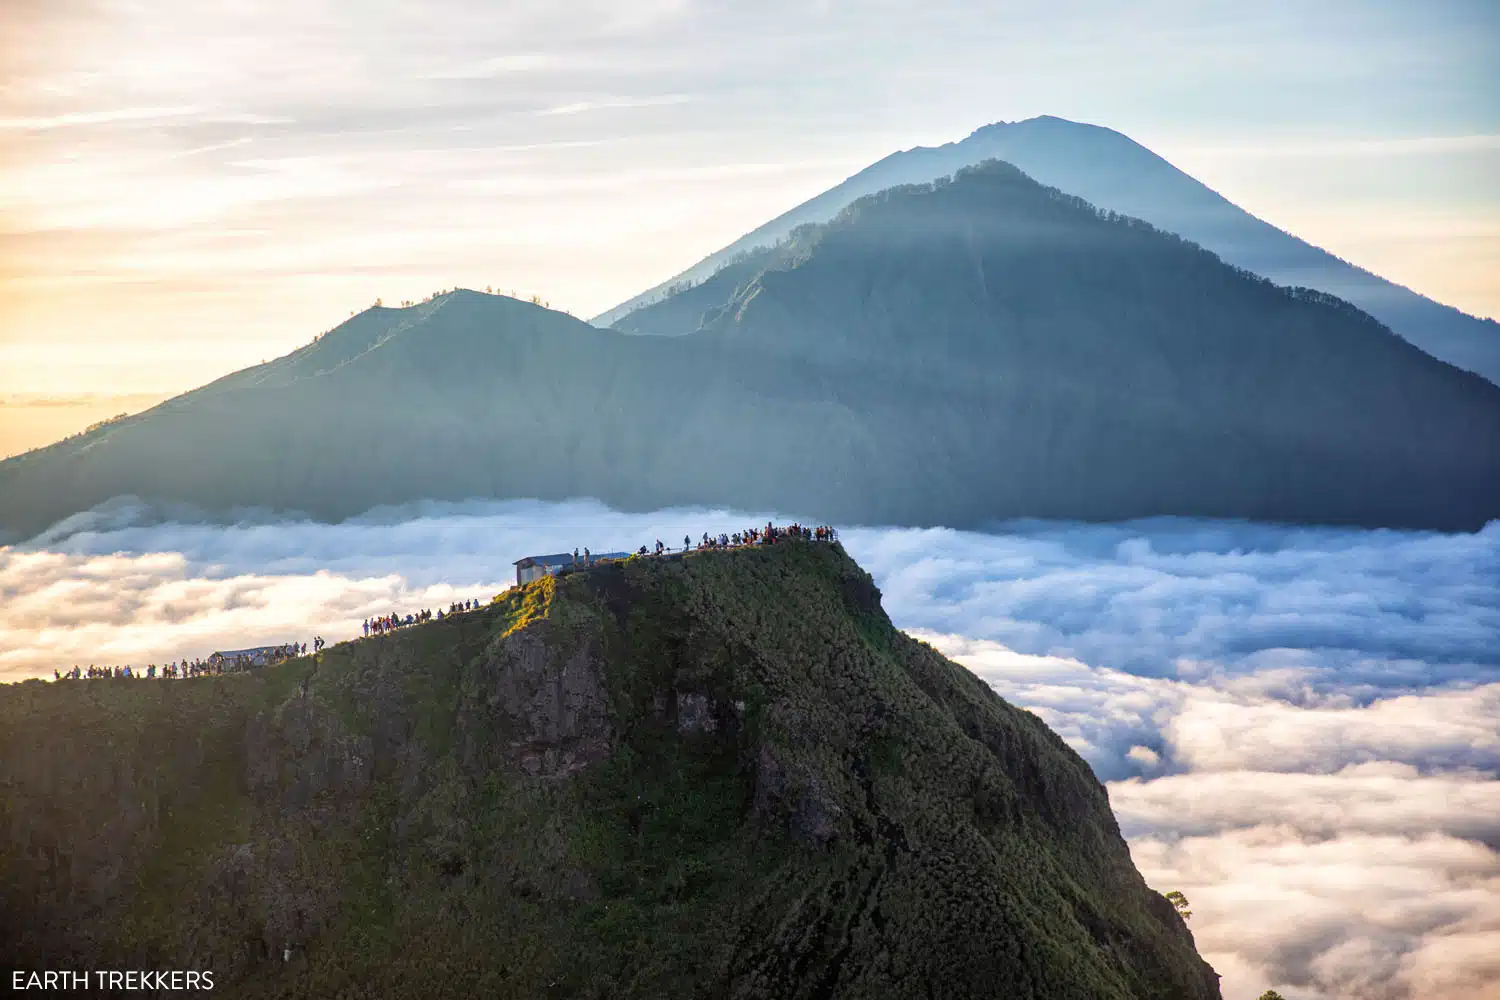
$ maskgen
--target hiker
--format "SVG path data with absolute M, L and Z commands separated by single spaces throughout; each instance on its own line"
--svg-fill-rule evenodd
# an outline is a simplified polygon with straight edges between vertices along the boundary
M 584 553 L 584 557 L 585 565 L 591 565 L 591 554 L 589 548 L 585 547 L 583 551 Z

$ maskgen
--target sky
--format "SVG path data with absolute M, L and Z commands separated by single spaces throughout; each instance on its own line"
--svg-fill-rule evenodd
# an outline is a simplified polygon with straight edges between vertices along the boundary
M 1104 783 L 1137 867 L 1156 890 L 1185 892 L 1197 946 L 1223 978 L 1225 1000 L 1252 1000 L 1272 986 L 1290 1000 L 1500 1000 L 1500 621 L 1500 521 L 1470 535 L 1277 527 L 1218 521 L 1164 519 L 1112 525 L 1022 522 L 988 534 L 934 529 L 845 528 L 843 544 L 874 577 L 891 620 L 976 672 L 1003 697 L 1035 712 L 1087 760 Z M 73 518 L 23 546 L 0 548 L 0 682 L 88 664 L 159 664 L 220 649 L 358 635 L 364 617 L 490 597 L 507 586 L 511 561 L 537 551 L 612 551 L 766 522 L 768 514 L 679 509 L 627 515 L 590 501 L 435 504 L 377 511 L 339 525 L 243 518 L 225 523 L 183 523 L 121 500 Z
M 1500 316 L 1500 6 L 1488 0 L 1272 2 L 1006 2 L 969 0 L 729 3 L 725 0 L 562 0 L 548 5 L 472 0 L 335 2 L 331 0 L 0 0 L 0 396 L 49 401 L 175 393 L 290 350 L 381 297 L 390 303 L 458 285 L 519 291 L 587 318 L 631 296 L 894 150 L 953 141 L 990 122 L 1049 114 L 1116 127 L 1253 212 L 1360 265 L 1476 315 Z M 0 406 L 0 421 L 32 420 L 35 409 Z

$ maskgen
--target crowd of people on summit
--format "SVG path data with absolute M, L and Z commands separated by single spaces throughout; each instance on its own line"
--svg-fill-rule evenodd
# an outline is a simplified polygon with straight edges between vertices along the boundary
M 217 653 L 205 658 L 184 658 L 159 666 L 153 663 L 138 669 L 131 666 L 75 666 L 69 671 L 54 670 L 54 680 L 113 678 L 158 678 L 177 679 L 240 673 L 257 667 L 273 665 L 308 653 L 308 644 L 294 642 L 230 655 Z M 774 544 L 779 541 L 796 540 L 835 542 L 838 532 L 831 526 L 808 527 L 797 523 L 780 527 L 768 522 L 765 526 L 714 535 L 705 532 L 695 546 L 690 536 L 684 536 L 681 554 L 696 550 L 728 549 Z M 451 603 L 445 611 L 426 609 L 404 615 L 393 613 L 365 619 L 362 625 L 363 637 L 381 636 L 402 628 L 478 610 L 483 606 L 476 598 Z M 660 556 L 673 551 L 658 538 L 653 549 L 643 544 L 637 554 Z M 592 565 L 592 554 L 584 548 L 582 559 L 575 548 L 574 560 L 586 566 Z M 313 653 L 321 652 L 327 642 L 320 636 L 313 639 Z
M 77 665 L 69 671 L 54 670 L 54 680 L 117 678 L 142 679 L 181 679 L 239 673 L 261 666 L 270 666 L 308 653 L 308 644 L 294 642 L 230 655 L 214 654 L 206 658 L 183 658 L 160 666 L 152 662 L 138 669 L 132 665 L 98 666 L 91 664 L 87 667 Z M 319 652 L 326 643 L 321 637 L 314 637 L 314 649 Z
M 693 550 L 724 549 L 773 544 L 778 541 L 793 540 L 820 541 L 832 542 L 837 540 L 836 530 L 831 526 L 810 527 L 796 523 L 779 528 L 769 521 L 764 527 L 754 527 L 731 533 L 721 533 L 716 536 L 705 532 L 695 546 L 690 536 L 684 536 L 682 554 Z M 662 555 L 674 551 L 657 538 L 653 551 L 643 544 L 637 552 L 642 555 Z
M 401 627 L 424 623 L 479 609 L 480 603 L 476 598 L 450 604 L 445 615 L 441 608 L 434 613 L 431 609 L 425 609 L 402 616 L 398 612 L 368 619 L 363 622 L 363 633 L 365 637 L 382 635 Z

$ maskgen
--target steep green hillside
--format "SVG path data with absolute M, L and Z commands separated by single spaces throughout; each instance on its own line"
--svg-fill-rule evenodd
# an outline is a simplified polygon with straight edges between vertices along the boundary
M 630 562 L 506 592 L 484 611 L 349 644 L 257 674 L 180 681 L 30 682 L 0 690 L 0 932 L 8 964 L 37 968 L 210 968 L 227 996 L 898 998 L 1211 998 L 1219 992 L 1180 918 L 1136 873 L 1099 784 L 1083 761 L 1036 718 L 1001 701 L 976 677 L 891 627 L 871 579 L 834 546 L 788 542 L 768 549 Z

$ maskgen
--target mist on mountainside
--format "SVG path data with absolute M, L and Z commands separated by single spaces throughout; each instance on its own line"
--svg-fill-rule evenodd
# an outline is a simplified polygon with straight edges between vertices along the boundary
M 1315 288 L 1352 302 L 1431 355 L 1500 384 L 1500 324 L 1443 305 L 1344 261 L 1248 213 L 1138 143 L 1110 129 L 1044 116 L 1023 121 L 987 125 L 960 142 L 894 153 L 820 195 L 779 216 L 673 278 L 594 318 L 595 324 L 644 333 L 632 312 L 706 279 L 750 251 L 781 241 L 800 225 L 826 222 L 854 200 L 897 185 L 928 182 L 990 158 L 1008 161 L 1038 181 L 1088 201 L 1099 208 L 1135 217 L 1204 246 L 1229 262 L 1282 285 Z

